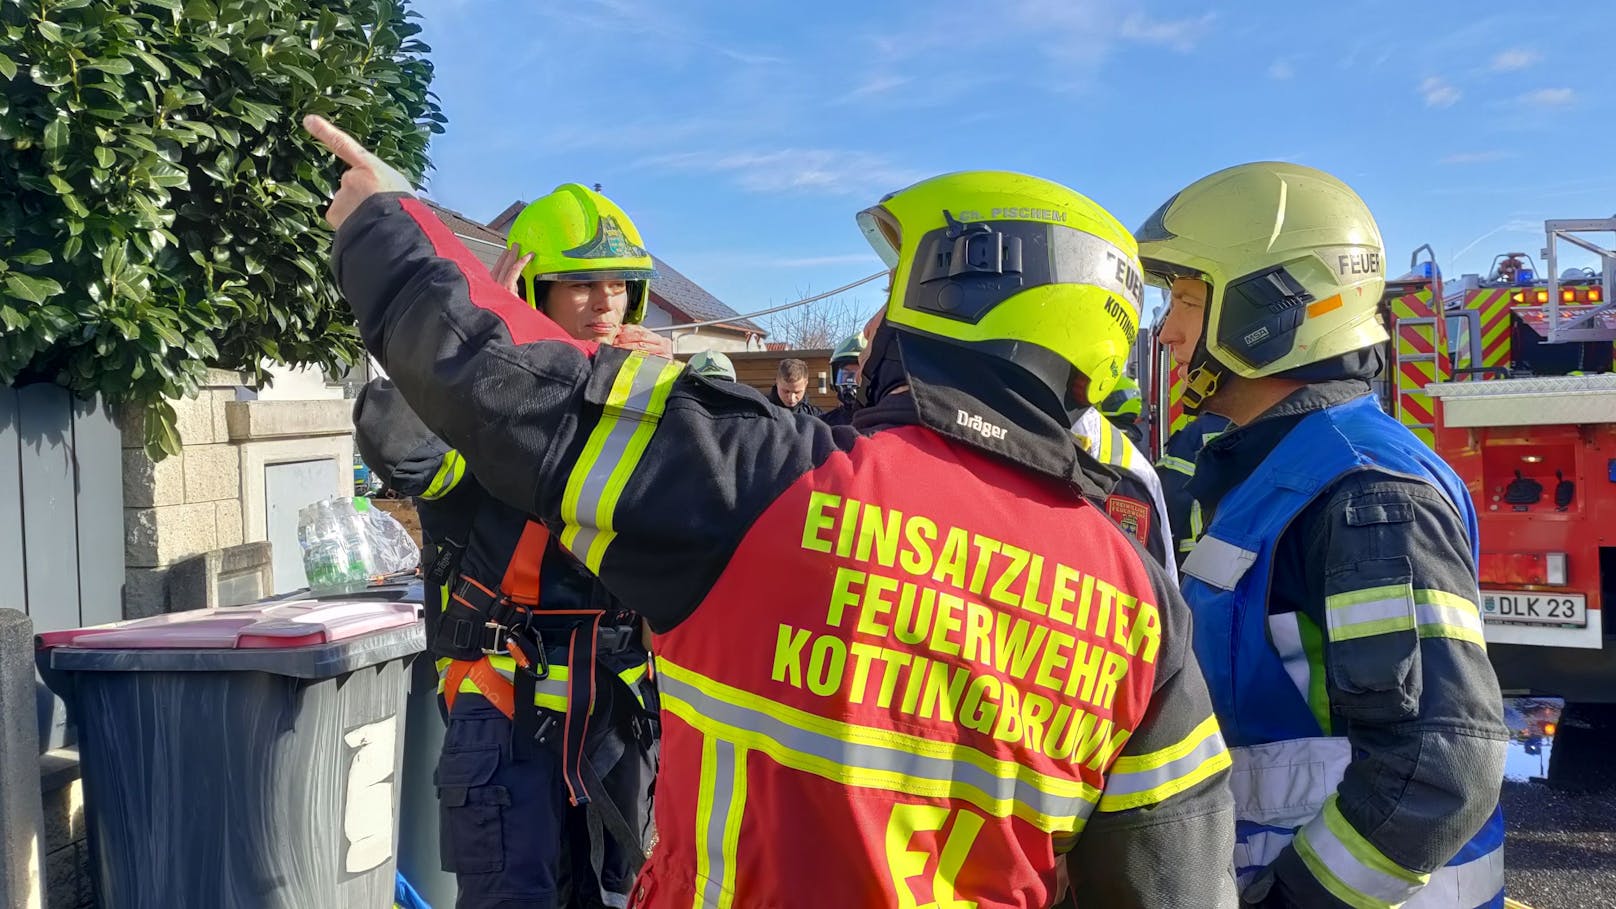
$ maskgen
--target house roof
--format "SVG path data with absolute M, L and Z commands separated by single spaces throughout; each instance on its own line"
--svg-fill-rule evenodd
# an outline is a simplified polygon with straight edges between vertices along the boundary
M 738 313 L 664 261 L 652 256 L 658 275 L 651 283 L 651 291 L 654 298 L 687 317 L 693 322 L 724 320 L 721 327 L 732 327 L 738 330 L 767 334 L 762 327 L 748 319 L 740 318 Z
M 424 203 L 460 238 L 479 260 L 492 269 L 497 262 L 505 246 L 503 235 L 459 213 L 438 204 L 429 199 L 423 199 Z

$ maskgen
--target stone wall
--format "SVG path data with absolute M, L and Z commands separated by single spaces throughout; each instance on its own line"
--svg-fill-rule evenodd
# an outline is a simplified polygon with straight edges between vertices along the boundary
M 170 565 L 188 556 L 244 542 L 240 458 L 237 446 L 231 443 L 225 407 L 236 401 L 241 375 L 212 369 L 197 398 L 174 401 L 183 453 L 155 463 L 144 452 L 143 415 L 129 410 L 122 415 L 124 465 L 126 577 L 124 610 L 126 618 L 145 617 L 167 611 L 166 578 Z
M 41 785 L 44 815 L 46 909 L 95 909 L 97 902 L 93 879 L 90 872 L 82 786 L 79 776 L 76 750 L 57 750 L 41 756 Z

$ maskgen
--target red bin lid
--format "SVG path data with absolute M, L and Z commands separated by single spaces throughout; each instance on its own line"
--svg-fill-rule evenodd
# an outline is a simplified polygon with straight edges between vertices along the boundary
M 77 629 L 45 633 L 37 636 L 41 648 L 126 649 L 284 649 L 330 643 L 408 625 L 417 621 L 417 607 L 414 603 L 337 598 L 260 603 L 244 606 L 188 611 Z

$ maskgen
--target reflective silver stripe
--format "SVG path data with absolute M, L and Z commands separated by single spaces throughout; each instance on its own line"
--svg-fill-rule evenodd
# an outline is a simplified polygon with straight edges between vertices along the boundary
M 1336 642 L 1412 630 L 1415 626 L 1413 589 L 1409 584 L 1393 584 L 1327 596 L 1326 611 L 1329 641 Z
M 1421 637 L 1446 637 L 1470 641 L 1485 649 L 1485 626 L 1478 609 L 1474 603 L 1462 597 L 1439 590 L 1421 589 L 1414 591 L 1416 619 Z
M 1485 905 L 1505 888 L 1504 851 L 1502 847 L 1464 864 L 1439 868 L 1431 874 L 1430 881 L 1404 904 L 1402 909 L 1471 909 Z
M 1297 612 L 1269 615 L 1268 624 L 1271 639 L 1288 675 L 1304 700 L 1309 699 L 1311 688 L 1311 667 L 1301 639 Z
M 1302 827 L 1293 843 L 1309 869 L 1324 887 L 1344 901 L 1368 909 L 1378 909 L 1382 906 L 1398 906 L 1416 893 L 1429 879 L 1428 875 L 1399 867 L 1352 828 L 1336 807 L 1336 799 L 1331 797 L 1319 815 Z
M 1236 847 L 1234 864 L 1240 872 L 1238 883 L 1243 889 L 1292 842 L 1296 829 L 1318 816 L 1329 796 L 1337 790 L 1352 755 L 1347 739 L 1318 737 L 1277 742 L 1260 746 L 1232 748 L 1233 767 L 1230 779 L 1237 820 L 1269 828 L 1242 833 Z M 1467 863 L 1438 869 L 1430 875 L 1430 881 L 1404 904 L 1404 909 L 1472 909 L 1485 904 L 1504 887 L 1502 848 Z
M 1202 537 L 1181 568 L 1182 572 L 1219 589 L 1232 591 L 1257 558 L 1257 553 L 1240 547 L 1210 535 Z
M 1118 428 L 1107 421 L 1107 429 L 1111 437 L 1111 464 L 1129 470 L 1130 460 L 1130 447 L 1125 434 Z
M 1047 792 L 1020 776 L 1002 777 L 973 763 L 866 744 L 849 742 L 793 725 L 773 716 L 712 697 L 666 671 L 659 678 L 661 697 L 683 701 L 701 716 L 772 740 L 790 751 L 823 759 L 834 765 L 894 774 L 909 778 L 941 784 L 959 783 L 971 786 L 992 799 L 1019 803 L 1053 819 L 1072 819 L 1080 827 L 1095 808 L 1094 801 Z
M 552 666 L 550 672 L 550 676 L 535 681 L 535 701 L 544 706 L 565 711 L 567 694 L 567 672 L 564 666 Z M 509 657 L 490 656 L 489 665 L 500 676 L 514 685 L 514 669 Z M 448 670 L 454 661 L 442 660 L 438 668 L 439 691 L 446 687 Z M 468 678 L 462 681 L 462 691 L 468 683 L 475 689 L 475 684 Z
M 625 393 L 620 392 L 621 372 L 585 450 L 568 481 L 563 501 L 562 517 L 567 526 L 561 536 L 561 543 L 592 570 L 598 570 L 603 543 L 609 541 L 611 520 L 617 496 L 610 492 L 613 479 L 623 469 L 632 469 L 626 458 L 637 433 L 644 424 L 655 424 L 660 416 L 661 406 L 657 392 L 678 374 L 678 363 L 636 352 L 625 359 L 619 369 L 628 371 L 628 387 Z M 627 478 L 618 475 L 619 485 Z
M 1131 772 L 1119 772 L 1114 769 L 1108 776 L 1099 808 L 1103 811 L 1115 810 L 1109 803 L 1120 802 L 1127 796 L 1140 794 L 1167 785 L 1200 769 L 1206 762 L 1226 753 L 1227 747 L 1216 724 L 1212 724 L 1207 735 L 1188 753 L 1156 768 Z
M 705 841 L 706 877 L 702 887 L 702 896 L 706 906 L 715 907 L 728 905 L 725 895 L 724 884 L 728 870 L 725 856 L 726 828 L 736 807 L 734 785 L 737 767 L 737 754 L 734 744 L 709 737 L 711 749 L 704 757 L 704 761 L 711 760 L 711 801 L 705 817 L 697 820 L 705 825 Z M 707 767 L 702 772 L 704 783 L 709 779 Z
M 1158 469 L 1165 469 L 1180 473 L 1184 475 L 1193 477 L 1195 472 L 1194 464 L 1186 459 L 1173 456 L 1165 456 L 1157 462 Z

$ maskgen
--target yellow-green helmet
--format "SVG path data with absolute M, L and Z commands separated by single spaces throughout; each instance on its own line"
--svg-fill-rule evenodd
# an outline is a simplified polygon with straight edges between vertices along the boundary
M 1137 381 L 1124 374 L 1117 382 L 1110 393 L 1100 404 L 1101 413 L 1108 418 L 1132 421 L 1138 419 L 1143 414 L 1143 403 L 1141 391 Z
M 1073 370 L 1088 378 L 1087 405 L 1103 400 L 1121 375 L 1137 331 L 1143 285 L 1134 239 L 1110 213 L 1080 193 L 1042 178 L 1001 171 L 976 171 L 941 175 L 889 195 L 857 218 L 874 249 L 894 272 L 884 320 L 896 330 L 938 339 L 1012 362 L 1038 379 L 1064 401 L 1072 390 Z
M 1177 277 L 1200 278 L 1210 286 L 1201 343 L 1190 365 L 1183 403 L 1193 413 L 1214 393 L 1225 370 L 1247 378 L 1272 376 L 1311 364 L 1326 362 L 1387 341 L 1377 310 L 1385 285 L 1383 239 L 1362 198 L 1340 180 L 1311 167 L 1264 161 L 1227 168 L 1195 182 L 1164 203 L 1136 233 L 1142 260 L 1153 283 L 1169 284 Z
M 866 339 L 862 333 L 855 333 L 842 341 L 832 352 L 829 362 L 834 367 L 847 362 L 855 362 L 867 345 Z
M 718 351 L 702 351 L 692 355 L 687 366 L 692 373 L 718 379 L 726 379 L 730 381 L 738 381 L 732 361 L 723 353 Z
M 535 256 L 521 271 L 528 301 L 537 301 L 536 282 L 556 280 L 626 280 L 629 285 L 629 299 L 623 323 L 638 324 L 645 317 L 650 281 L 658 273 L 635 225 L 617 205 L 600 193 L 576 183 L 566 183 L 526 207 L 516 218 L 507 236 L 507 244 L 519 245 L 523 253 Z

